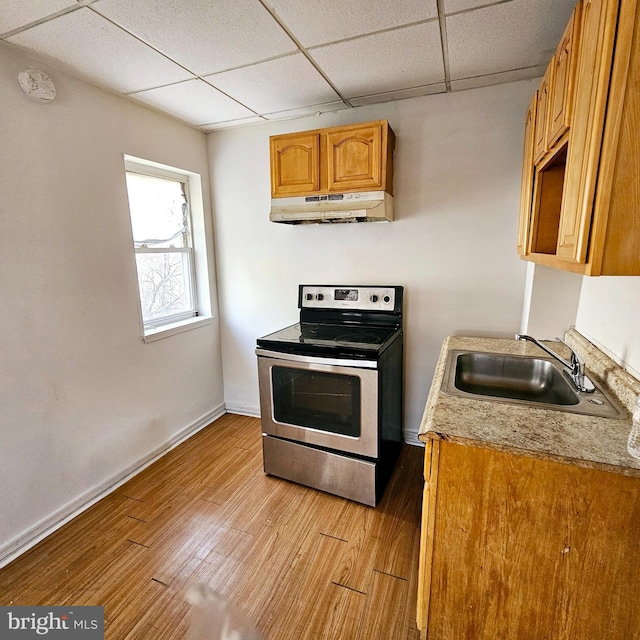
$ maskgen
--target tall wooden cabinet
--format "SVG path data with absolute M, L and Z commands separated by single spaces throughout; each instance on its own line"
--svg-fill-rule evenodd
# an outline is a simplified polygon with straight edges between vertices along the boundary
M 275 136 L 270 137 L 271 175 L 271 190 L 272 198 L 366 191 L 386 191 L 393 196 L 393 153 L 395 145 L 395 135 L 385 120 Z
M 524 159 L 518 249 L 522 257 L 535 262 L 588 275 L 640 275 L 640 188 L 632 176 L 640 174 L 640 157 L 637 132 L 640 128 L 640 105 L 638 100 L 640 47 L 640 5 L 637 0 L 583 0 L 578 3 L 539 90 L 534 130 L 535 150 L 532 160 Z M 525 150 L 531 134 L 527 129 L 525 133 Z M 540 96 L 540 91 L 549 91 L 547 96 Z
M 616 473 L 556 462 L 483 447 L 438 440 L 428 440 L 425 459 L 425 477 L 418 604 L 418 625 L 429 640 L 540 640 L 591 640 L 603 638 L 634 640 L 640 637 L 640 609 L 636 603 L 640 587 L 640 539 L 637 532 L 640 519 L 640 479 Z

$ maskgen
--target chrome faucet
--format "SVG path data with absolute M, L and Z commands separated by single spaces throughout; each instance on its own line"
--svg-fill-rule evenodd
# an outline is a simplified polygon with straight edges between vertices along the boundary
M 571 354 L 569 361 L 560 356 L 549 348 L 536 339 L 526 334 L 515 334 L 515 340 L 524 340 L 532 342 L 558 361 L 564 366 L 571 381 L 577 391 L 585 393 L 593 393 L 595 390 L 595 386 L 585 373 L 585 365 L 583 360 L 560 338 L 555 339 L 565 345 L 569 350 Z

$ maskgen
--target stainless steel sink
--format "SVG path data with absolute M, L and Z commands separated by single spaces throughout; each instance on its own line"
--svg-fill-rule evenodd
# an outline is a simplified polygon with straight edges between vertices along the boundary
M 441 391 L 446 394 L 497 402 L 520 404 L 569 412 L 605 417 L 622 418 L 627 416 L 598 385 L 593 393 L 581 393 L 574 388 L 562 366 L 551 358 L 523 356 L 471 351 L 452 350 L 449 352 Z

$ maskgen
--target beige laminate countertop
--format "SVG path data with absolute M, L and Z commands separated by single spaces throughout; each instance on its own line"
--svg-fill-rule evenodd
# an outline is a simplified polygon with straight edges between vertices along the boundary
M 440 391 L 449 349 L 456 349 L 520 355 L 544 355 L 539 348 L 529 342 L 504 339 L 452 336 L 445 340 L 440 354 L 419 432 L 419 438 L 425 442 L 429 439 L 440 439 L 507 451 L 640 477 L 640 461 L 629 455 L 626 446 L 631 423 L 630 414 L 624 419 L 601 418 L 527 406 L 463 398 L 444 394 Z M 640 390 L 640 383 L 596 348 L 575 330 L 570 330 L 565 339 L 585 360 L 588 373 L 616 399 L 621 407 L 629 409 Z

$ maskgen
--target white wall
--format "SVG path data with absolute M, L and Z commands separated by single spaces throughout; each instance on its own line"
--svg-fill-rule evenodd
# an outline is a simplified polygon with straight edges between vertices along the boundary
M 232 410 L 254 414 L 259 411 L 255 350 L 255 338 L 297 321 L 297 284 L 302 283 L 349 284 L 401 284 L 405 286 L 406 369 L 405 435 L 414 442 L 442 341 L 449 334 L 513 336 L 520 326 L 526 265 L 516 257 L 516 244 L 524 113 L 537 82 L 528 81 L 470 91 L 405 100 L 303 119 L 218 132 L 208 135 L 217 251 L 226 404 Z M 395 176 L 395 221 L 389 224 L 281 225 L 269 222 L 269 134 L 387 118 L 397 136 Z
M 611 356 L 616 361 L 624 366 L 631 374 L 640 379 L 640 277 L 584 277 L 581 292 L 576 321 L 576 329 Z
M 122 154 L 126 153 L 200 173 L 203 178 L 209 246 L 213 245 L 206 136 L 176 121 L 61 74 L 2 46 L 0 52 L 0 285 L 0 355 L 0 562 L 3 557 L 187 430 L 195 428 L 222 410 L 223 396 L 218 323 L 148 344 L 142 342 Z M 31 64 L 49 71 L 59 90 L 55 102 L 45 105 L 32 102 L 19 90 L 17 73 Z
M 569 325 L 575 325 L 575 321 L 581 292 L 583 277 L 577 274 L 528 262 L 521 329 L 521 333 L 529 334 L 539 339 L 547 339 L 552 340 L 558 337 L 562 338 Z

